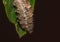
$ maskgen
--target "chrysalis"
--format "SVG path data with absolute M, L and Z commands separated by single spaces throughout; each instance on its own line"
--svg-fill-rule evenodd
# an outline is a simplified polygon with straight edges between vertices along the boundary
M 17 15 L 18 20 L 19 19 L 18 23 L 19 22 L 20 25 L 21 23 L 22 28 L 30 33 L 34 32 L 33 31 L 33 10 L 30 4 L 29 0 L 14 0 L 13 5 L 18 8 L 16 9 Z

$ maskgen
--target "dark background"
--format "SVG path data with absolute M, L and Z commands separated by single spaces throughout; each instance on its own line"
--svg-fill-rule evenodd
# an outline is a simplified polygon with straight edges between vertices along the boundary
M 28 34 L 23 37 L 20 40 L 18 35 L 15 29 L 15 26 L 12 23 L 9 22 L 8 18 L 6 17 L 5 9 L 3 5 L 2 0 L 0 0 L 0 42 L 53 42 L 56 41 L 56 42 L 59 40 L 59 31 L 60 31 L 60 29 L 57 29 L 57 28 L 60 28 L 58 27 L 59 26 L 59 19 L 58 18 L 60 17 L 60 15 L 57 15 L 57 14 L 60 14 L 58 13 L 59 11 L 58 10 L 59 10 L 58 7 L 60 6 L 58 4 L 60 3 L 60 1 L 59 2 L 56 1 L 55 0 L 53 1 L 53 0 L 49 0 L 49 1 L 48 0 L 36 0 L 36 3 L 35 3 L 35 10 L 34 10 L 34 32 L 31 35 L 30 34 Z M 58 12 L 57 12 L 58 11 Z

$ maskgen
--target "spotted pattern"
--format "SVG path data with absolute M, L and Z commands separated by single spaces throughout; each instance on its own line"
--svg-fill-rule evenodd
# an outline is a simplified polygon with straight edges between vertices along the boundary
M 17 17 L 19 21 L 18 21 L 21 25 L 23 29 L 24 29 L 30 33 L 34 32 L 33 31 L 33 11 L 29 2 L 29 0 L 14 0 L 13 4 L 16 8 L 17 6 L 16 12 L 18 13 L 17 16 Z

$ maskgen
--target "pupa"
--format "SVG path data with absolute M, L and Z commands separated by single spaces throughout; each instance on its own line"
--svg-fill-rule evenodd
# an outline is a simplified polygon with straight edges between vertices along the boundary
M 22 29 L 23 29 L 29 32 L 30 33 L 34 32 L 33 31 L 33 10 L 30 4 L 29 0 L 14 0 L 13 5 L 16 7 L 17 17 L 19 21 L 18 20 L 19 24 L 21 24 Z

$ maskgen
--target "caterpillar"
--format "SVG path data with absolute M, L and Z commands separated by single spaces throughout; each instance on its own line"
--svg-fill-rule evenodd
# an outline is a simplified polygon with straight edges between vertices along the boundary
M 30 4 L 29 0 L 14 0 L 13 5 L 16 7 L 17 17 L 19 21 L 18 21 L 20 25 L 21 23 L 22 28 L 30 33 L 34 32 L 33 31 L 33 10 Z

